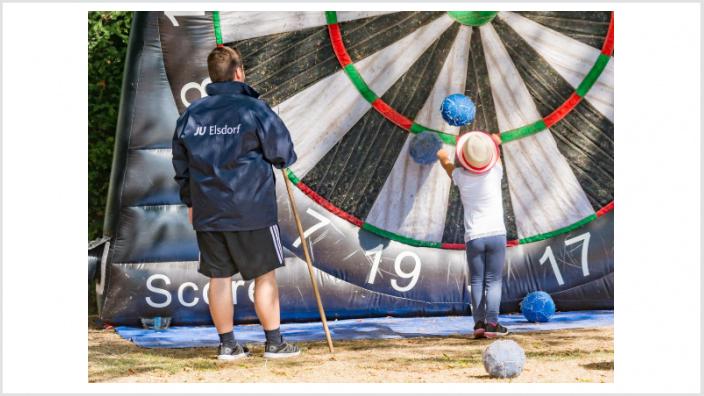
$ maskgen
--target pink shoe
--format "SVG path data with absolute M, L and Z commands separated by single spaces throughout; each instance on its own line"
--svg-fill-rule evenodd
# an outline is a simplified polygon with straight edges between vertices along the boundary
M 486 324 L 482 321 L 476 321 L 474 327 L 474 338 L 485 338 L 485 330 Z

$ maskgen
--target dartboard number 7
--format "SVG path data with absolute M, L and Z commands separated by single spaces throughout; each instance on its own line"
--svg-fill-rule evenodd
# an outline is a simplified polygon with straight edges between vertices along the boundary
M 310 235 L 319 230 L 325 227 L 330 224 L 330 220 L 324 216 L 318 213 L 314 210 L 310 208 L 306 209 L 306 213 L 318 220 L 318 222 L 312 226 L 305 230 L 303 236 L 307 239 Z M 299 247 L 301 244 L 301 238 L 299 237 L 291 244 L 295 247 Z
M 590 233 L 588 232 L 569 239 L 565 240 L 565 245 L 568 246 L 581 242 L 582 242 L 581 253 L 581 264 L 582 272 L 584 277 L 589 276 L 588 257 L 588 250 L 590 238 Z
M 590 237 L 590 233 L 588 232 L 566 240 L 565 241 L 565 246 L 570 246 L 582 242 L 581 249 L 581 263 L 582 273 L 584 277 L 589 276 L 588 257 L 588 252 Z M 556 261 L 556 260 L 551 247 L 547 246 L 546 250 L 539 260 L 540 265 L 546 264 L 544 263 L 549 261 L 559 286 L 563 285 L 565 283 Z
M 412 289 L 416 284 L 419 278 L 420 272 L 422 266 L 420 257 L 415 252 L 409 251 L 403 251 L 394 259 L 394 270 L 397 276 L 404 279 L 410 279 L 409 283 L 401 287 L 397 279 L 391 279 L 390 284 L 393 289 L 399 292 L 406 292 Z M 371 269 L 367 281 L 368 284 L 374 284 L 376 276 L 379 270 L 379 266 L 382 260 L 383 246 L 379 245 L 373 249 L 365 252 L 366 257 L 371 257 Z M 402 267 L 403 261 L 408 258 L 412 260 L 413 266 L 412 270 L 407 272 Z

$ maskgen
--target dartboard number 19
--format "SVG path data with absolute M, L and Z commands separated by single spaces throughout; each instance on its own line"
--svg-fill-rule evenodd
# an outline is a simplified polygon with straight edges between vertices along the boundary
M 399 279 L 390 279 L 390 286 L 395 290 L 399 292 L 408 292 L 416 285 L 419 279 L 422 265 L 420 256 L 412 251 L 402 251 L 395 257 L 394 264 L 394 272 Z M 326 234 L 323 231 L 331 222 L 327 217 L 310 208 L 306 208 L 306 213 L 317 220 L 314 224 L 304 230 L 304 239 L 309 240 L 313 234 L 320 234 L 318 240 L 322 240 Z M 365 255 L 369 260 L 371 264 L 371 269 L 366 281 L 367 284 L 374 284 L 377 276 L 382 259 L 383 249 L 383 245 L 378 246 L 365 252 Z M 302 244 L 300 237 L 293 241 L 292 245 L 297 248 Z M 406 270 L 409 262 L 413 264 L 411 271 Z M 401 281 L 409 279 L 408 283 Z
M 411 279 L 406 285 L 400 285 L 398 279 L 391 279 L 390 284 L 393 289 L 399 292 L 406 292 L 412 289 L 416 284 L 420 275 L 421 266 L 421 259 L 415 252 L 409 251 L 404 251 L 397 255 L 394 261 L 394 270 L 397 276 L 404 279 Z M 367 284 L 374 284 L 382 258 L 383 250 L 383 245 L 379 245 L 373 249 L 365 252 L 365 255 L 371 259 L 371 269 L 367 280 Z M 413 263 L 413 269 L 409 272 L 405 271 L 402 267 L 404 260 L 409 261 Z

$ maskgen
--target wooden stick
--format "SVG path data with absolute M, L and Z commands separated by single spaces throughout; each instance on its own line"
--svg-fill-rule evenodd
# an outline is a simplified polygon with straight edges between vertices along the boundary
M 309 253 L 307 243 L 304 236 L 304 232 L 297 211 L 293 194 L 289 180 L 285 169 L 281 169 L 287 190 L 292 213 L 294 217 L 298 233 L 300 237 L 305 259 L 308 269 L 314 293 L 318 308 L 320 314 L 330 353 L 334 353 L 334 348 L 330 332 L 327 324 L 326 315 L 322 303 L 314 273 L 312 262 Z

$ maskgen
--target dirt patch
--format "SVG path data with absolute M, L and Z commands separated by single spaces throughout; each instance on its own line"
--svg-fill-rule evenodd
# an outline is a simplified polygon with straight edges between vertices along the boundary
M 214 348 L 156 349 L 141 348 L 121 338 L 112 330 L 103 330 L 89 324 L 89 359 L 88 366 L 90 382 L 598 382 L 613 382 L 613 327 L 514 334 L 508 337 L 520 344 L 526 352 L 527 360 L 523 373 L 513 380 L 499 380 L 488 377 L 483 367 L 481 353 L 493 341 L 487 340 L 475 340 L 465 336 L 411 338 L 407 339 L 335 341 L 336 354 L 331 356 L 324 341 L 300 343 L 305 353 L 292 360 L 275 361 L 261 358 L 263 347 L 260 343 L 250 345 L 254 356 L 236 362 L 220 363 L 213 358 Z

